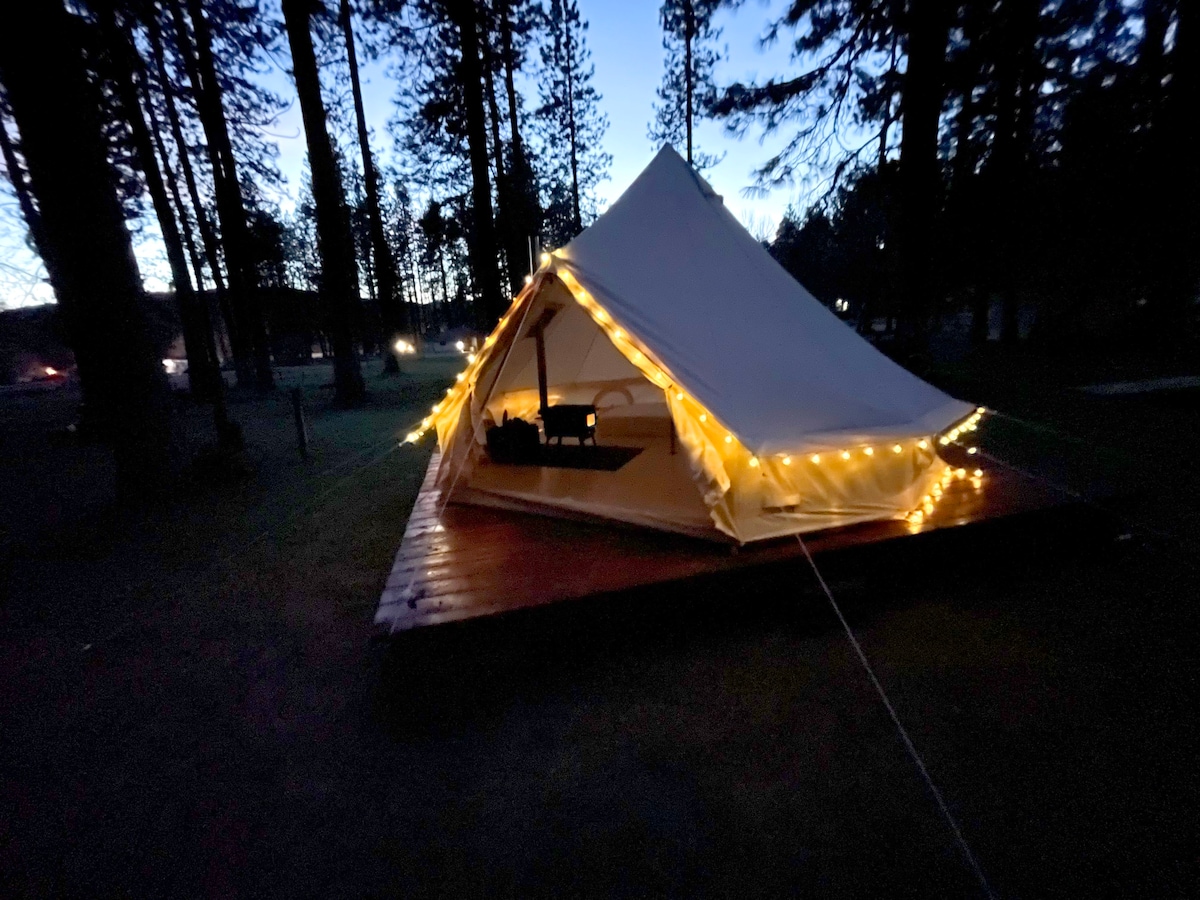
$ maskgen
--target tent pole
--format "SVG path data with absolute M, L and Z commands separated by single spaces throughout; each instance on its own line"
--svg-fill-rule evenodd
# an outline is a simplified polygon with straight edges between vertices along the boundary
M 539 411 L 543 412 L 549 407 L 548 398 L 547 369 L 544 336 L 544 326 L 540 321 L 534 331 L 536 346 L 537 370 L 540 407 Z

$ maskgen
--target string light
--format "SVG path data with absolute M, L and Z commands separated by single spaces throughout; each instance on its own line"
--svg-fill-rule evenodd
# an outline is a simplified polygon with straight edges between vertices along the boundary
M 472 353 L 468 355 L 468 362 L 473 364 L 477 358 L 476 354 Z
M 810 457 L 810 461 L 815 465 L 819 465 L 821 461 L 821 458 L 819 454 L 814 454 Z
M 845 450 L 840 453 L 842 460 L 850 460 L 851 456 L 850 452 Z
M 954 473 L 956 478 L 960 479 L 964 478 L 966 474 L 966 470 L 962 468 L 958 468 Z
M 792 461 L 790 456 L 785 455 L 782 459 L 782 464 L 786 466 L 790 466 Z
M 733 435 L 728 433 L 725 437 L 725 443 L 730 444 L 733 442 Z
M 551 260 L 551 254 L 547 252 L 543 252 L 540 256 L 540 260 L 543 265 L 548 265 Z
M 757 468 L 759 465 L 759 461 L 756 457 L 752 457 L 749 461 L 749 466 L 752 468 Z
M 983 470 L 976 468 L 973 473 L 975 478 L 981 478 L 983 475 Z
M 684 397 L 683 391 L 682 393 L 681 391 L 676 393 L 676 399 L 680 401 L 682 401 Z
M 870 456 L 874 455 L 874 449 L 870 446 L 866 446 L 863 451 L 865 455 Z
M 406 439 L 405 438 L 406 443 L 416 443 L 420 436 L 417 432 L 411 432 L 407 434 Z
M 978 448 L 974 446 L 970 446 L 967 450 L 968 455 L 974 455 L 978 453 Z
M 706 413 L 701 413 L 699 416 L 699 421 L 702 423 L 706 422 L 708 417 Z
M 903 447 L 899 444 L 895 444 L 892 448 L 893 453 L 897 454 L 901 454 Z
M 918 442 L 918 448 L 922 450 L 928 449 L 928 441 L 923 439 Z

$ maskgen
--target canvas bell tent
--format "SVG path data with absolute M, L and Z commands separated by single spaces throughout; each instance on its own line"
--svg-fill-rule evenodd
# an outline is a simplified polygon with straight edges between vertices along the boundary
M 705 181 L 671 148 L 665 147 L 611 208 L 566 247 L 543 257 L 543 264 L 416 435 L 435 427 L 441 451 L 438 485 L 455 502 L 625 523 L 742 543 L 878 519 L 905 516 L 925 502 L 946 471 L 936 454 L 938 434 L 953 427 L 973 427 L 979 415 L 972 406 L 949 397 L 889 360 L 813 298 L 747 233 Z M 594 407 L 596 448 L 568 448 L 514 464 L 488 451 L 488 432 L 506 419 L 537 423 L 544 406 Z

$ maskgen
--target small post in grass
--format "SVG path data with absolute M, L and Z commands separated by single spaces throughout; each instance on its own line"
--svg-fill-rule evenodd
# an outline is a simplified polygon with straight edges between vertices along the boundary
M 308 455 L 308 436 L 302 400 L 303 396 L 301 388 L 295 387 L 290 390 L 299 451 L 302 458 L 307 459 Z

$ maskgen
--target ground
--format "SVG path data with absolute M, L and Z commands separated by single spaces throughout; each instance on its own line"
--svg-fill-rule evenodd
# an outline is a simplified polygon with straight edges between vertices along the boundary
M 0 574 L 0 896 L 382 896 L 981 896 L 981 892 L 809 572 L 802 564 L 404 636 L 389 647 L 370 644 L 372 613 L 429 455 L 396 443 L 449 382 L 449 362 L 414 362 L 401 378 L 368 377 L 373 399 L 359 412 L 332 409 L 321 369 L 301 370 L 312 429 L 312 457 L 298 457 L 286 393 L 232 403 L 250 442 L 251 476 L 219 487 L 186 481 L 174 499 L 147 511 L 112 505 L 104 450 L 51 445 L 47 431 L 70 420 L 74 397 L 61 391 L 0 396 L 0 463 L 4 471 Z M 823 562 L 833 589 L 998 896 L 1188 896 L 1197 893 L 1196 656 L 1200 406 L 1196 395 L 1089 398 L 1069 386 L 1165 366 L 985 356 L 931 374 L 956 395 L 1003 410 L 984 436 L 1010 459 L 1088 494 L 1133 523 L 1115 532 L 1080 514 Z M 185 411 L 191 443 L 204 440 L 204 416 Z

